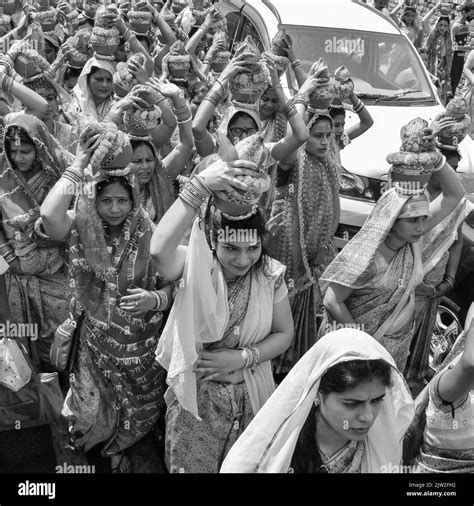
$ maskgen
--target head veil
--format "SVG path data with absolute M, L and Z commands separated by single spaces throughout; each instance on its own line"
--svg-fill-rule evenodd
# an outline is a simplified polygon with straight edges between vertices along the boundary
M 380 413 L 368 433 L 362 464 L 362 472 L 384 472 L 384 466 L 400 466 L 402 455 L 402 438 L 413 417 L 414 410 L 412 397 L 401 374 L 396 367 L 393 359 L 386 349 L 366 333 L 355 329 L 343 329 L 329 333 L 319 340 L 297 363 L 260 410 L 247 428 L 231 449 L 223 463 L 221 473 L 284 473 L 288 471 L 299 434 L 310 411 L 317 394 L 321 378 L 328 369 L 339 363 L 351 360 L 367 360 L 384 359 L 392 368 L 392 386 L 388 387 Z
M 3 129 L 2 144 L 4 151 L 0 168 L 0 200 L 3 223 L 22 230 L 22 232 L 31 237 L 33 236 L 35 222 L 40 218 L 40 205 L 49 191 L 60 177 L 62 173 L 73 161 L 73 156 L 59 145 L 57 140 L 51 135 L 43 122 L 37 118 L 23 113 L 12 113 L 5 116 Z M 25 131 L 31 139 L 37 152 L 37 158 L 42 170 L 33 178 L 34 182 L 28 182 L 19 171 L 15 170 L 9 155 L 9 146 L 5 146 L 5 135 L 11 127 L 19 127 Z
M 155 162 L 155 168 L 151 175 L 150 181 L 147 185 L 152 201 L 155 212 L 154 222 L 157 223 L 171 206 L 175 200 L 173 188 L 164 166 L 157 152 L 153 142 L 151 136 L 140 136 L 129 134 L 130 140 L 136 143 L 145 143 L 152 151 Z
M 151 238 L 151 227 L 147 214 L 140 205 L 140 196 L 135 176 L 131 173 L 131 169 L 102 171 L 94 176 L 86 173 L 84 190 L 75 203 L 75 226 L 71 232 L 70 249 L 70 276 L 75 298 L 86 311 L 96 325 L 106 328 L 120 296 L 126 294 L 126 288 L 132 285 L 150 290 L 153 278 L 151 274 L 149 260 L 149 246 Z M 104 225 L 96 209 L 96 185 L 114 176 L 123 176 L 132 188 L 133 203 L 131 210 L 123 225 L 118 242 L 118 250 L 115 259 L 109 250 L 106 240 Z
M 113 76 L 116 71 L 116 66 L 115 62 L 100 58 L 94 57 L 89 59 L 84 67 L 72 92 L 80 108 L 81 115 L 86 117 L 87 120 L 102 121 L 108 109 L 101 112 L 97 110 L 87 82 L 89 76 L 94 66 L 109 72 Z M 111 103 L 112 97 L 105 102 L 107 103 Z M 114 96 L 112 92 L 111 97 Z
M 255 121 L 259 133 L 262 134 L 262 123 L 257 111 L 249 108 L 230 106 L 225 112 L 219 125 L 217 132 L 219 147 L 219 155 L 224 159 L 228 150 L 232 151 L 233 143 L 227 136 L 229 124 L 236 114 L 240 112 L 245 113 L 251 117 Z
M 149 246 L 151 238 L 151 228 L 148 215 L 141 206 L 138 185 L 130 168 L 120 168 L 129 164 L 131 157 L 131 149 L 127 135 L 116 129 L 115 125 L 103 125 L 95 125 L 95 132 L 102 131 L 104 137 L 92 156 L 89 164 L 84 173 L 84 182 L 83 189 L 75 202 L 75 219 L 70 242 L 70 276 L 75 298 L 87 312 L 96 325 L 106 328 L 109 324 L 112 312 L 115 311 L 120 294 L 126 294 L 126 288 L 132 285 L 147 289 L 152 285 L 152 277 L 149 255 Z M 132 208 L 122 227 L 114 256 L 108 247 L 104 226 L 96 207 L 96 185 L 114 176 L 123 176 L 132 190 Z
M 413 195 L 409 192 L 405 193 L 395 188 L 391 188 L 382 195 L 358 233 L 348 243 L 323 273 L 321 279 L 327 284 L 334 282 L 354 289 L 363 288 L 375 274 L 373 261 L 376 254 L 387 237 L 396 220 L 402 212 L 402 208 Z M 424 196 L 428 201 L 428 197 L 424 192 Z

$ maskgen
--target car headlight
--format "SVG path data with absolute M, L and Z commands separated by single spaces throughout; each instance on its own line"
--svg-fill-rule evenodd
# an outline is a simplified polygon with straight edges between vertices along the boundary
M 376 202 L 380 196 L 380 180 L 356 175 L 348 171 L 342 167 L 342 172 L 340 175 L 340 186 L 339 193 L 343 196 L 349 198 L 365 200 Z

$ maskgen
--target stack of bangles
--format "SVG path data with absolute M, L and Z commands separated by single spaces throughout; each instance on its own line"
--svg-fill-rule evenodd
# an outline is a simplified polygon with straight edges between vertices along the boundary
M 192 114 L 187 104 L 186 105 L 176 108 L 173 109 L 176 117 L 177 121 L 178 124 L 182 124 L 192 120 Z
M 306 109 L 309 105 L 310 101 L 308 94 L 304 93 L 297 93 L 295 97 L 294 98 L 294 104 L 300 104 L 304 106 Z
M 4 259 L 7 263 L 11 263 L 16 257 L 14 251 L 8 243 L 0 245 L 0 254 Z
M 201 176 L 195 175 L 185 183 L 179 194 L 179 198 L 186 204 L 193 208 L 194 210 L 199 211 L 201 206 L 211 194 L 211 192 L 204 182 Z
M 447 274 L 446 273 L 443 277 L 443 283 L 445 283 L 449 285 L 450 289 L 451 292 L 454 288 L 455 279 L 451 276 Z
M 356 114 L 360 114 L 360 113 L 365 107 L 365 105 L 359 98 L 355 97 L 355 99 L 353 102 L 353 109 Z
M 70 181 L 75 184 L 79 184 L 78 185 L 82 182 L 83 178 L 83 173 L 78 169 L 73 167 L 69 167 L 63 172 L 62 177 Z
M 240 348 L 246 361 L 244 367 L 245 369 L 249 368 L 253 368 L 259 365 L 262 361 L 261 353 L 260 349 L 256 346 L 244 346 L 246 347 Z
M 164 291 L 160 290 L 156 290 L 158 291 L 153 291 L 153 293 L 156 299 L 156 304 L 154 308 L 152 309 L 155 311 L 163 311 L 168 305 L 169 300 L 167 295 Z
M 291 68 L 294 70 L 298 68 L 302 67 L 301 61 L 298 59 L 291 63 Z
M 281 108 L 281 112 L 285 115 L 287 119 L 289 119 L 298 113 L 296 109 L 294 99 L 291 99 Z
M 12 91 L 14 79 L 13 78 L 5 74 L 0 74 L 0 87 L 5 94 L 10 95 Z
M 224 100 L 225 96 L 225 92 L 224 88 L 222 84 L 218 79 L 211 89 L 206 95 L 203 99 L 211 102 L 216 108 L 220 102 Z

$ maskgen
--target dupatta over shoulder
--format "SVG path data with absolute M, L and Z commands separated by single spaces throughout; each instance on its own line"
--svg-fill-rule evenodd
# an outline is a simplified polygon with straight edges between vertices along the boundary
M 343 329 L 329 333 L 319 340 L 297 363 L 261 409 L 244 432 L 231 449 L 223 463 L 221 473 L 284 473 L 288 472 L 295 447 L 301 430 L 315 400 L 321 378 L 328 369 L 339 363 L 351 360 L 369 360 L 384 359 L 392 368 L 392 386 L 388 387 L 380 413 L 368 433 L 362 463 L 362 472 L 387 472 L 398 469 L 402 458 L 402 438 L 413 417 L 414 411 L 413 400 L 401 373 L 396 367 L 393 359 L 384 347 L 363 331 L 351 329 Z

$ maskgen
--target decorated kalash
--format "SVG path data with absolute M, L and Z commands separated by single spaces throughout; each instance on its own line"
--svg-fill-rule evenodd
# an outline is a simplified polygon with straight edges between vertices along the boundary
M 420 118 L 415 118 L 406 125 L 402 127 L 400 135 L 402 143 L 399 151 L 388 154 L 386 160 L 391 166 L 389 173 L 389 181 L 399 192 L 416 195 L 424 192 L 433 172 L 441 168 L 444 162 L 444 158 L 437 148 L 432 139 L 432 131 L 428 126 L 428 122 Z

